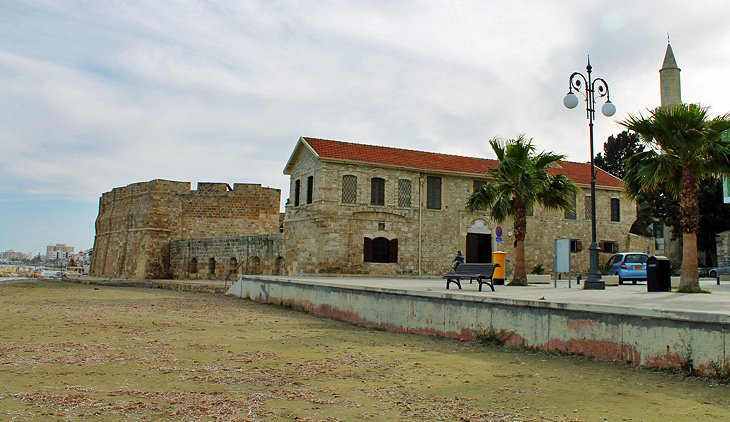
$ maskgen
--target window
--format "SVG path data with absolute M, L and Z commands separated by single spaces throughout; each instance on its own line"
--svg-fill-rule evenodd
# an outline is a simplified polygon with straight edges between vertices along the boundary
M 208 273 L 211 274 L 215 274 L 216 268 L 216 262 L 215 258 L 211 258 L 209 259 L 208 268 Z
M 198 262 L 197 258 L 194 257 L 190 260 L 189 265 L 188 272 L 191 274 L 196 274 L 198 271 Z
M 576 195 L 573 195 L 571 201 L 572 209 L 566 209 L 564 212 L 564 217 L 565 219 L 574 220 L 576 219 Z
M 620 200 L 617 198 L 611 198 L 610 203 L 611 221 L 618 222 L 620 221 Z
M 378 225 L 378 231 L 384 231 L 386 227 L 385 222 L 379 222 Z
M 402 207 L 411 208 L 411 180 L 405 179 L 400 179 L 398 182 L 398 206 Z
M 389 240 L 383 237 L 372 239 L 366 237 L 364 240 L 364 251 L 363 258 L 364 262 L 387 263 L 397 263 L 398 249 L 398 239 Z
M 300 181 L 298 178 L 295 182 L 294 195 L 294 207 L 298 207 L 300 202 Z
M 342 204 L 355 204 L 357 200 L 357 177 L 353 175 L 345 175 L 342 179 Z
M 658 220 L 653 222 L 652 226 L 653 230 L 653 234 L 655 238 L 659 239 L 663 239 L 664 237 L 664 223 Z
M 526 216 L 530 217 L 534 216 L 534 206 L 528 206 L 526 210 Z
M 591 197 L 592 196 L 588 195 L 584 197 L 584 218 L 589 221 L 592 217 L 592 212 Z
M 475 192 L 479 190 L 484 186 L 488 183 L 487 182 L 482 180 L 474 180 L 473 183 L 473 191 Z
M 385 187 L 385 180 L 381 178 L 371 178 L 371 205 L 377 205 L 382 206 L 384 205 Z
M 229 275 L 233 275 L 237 273 L 238 267 L 237 257 L 231 257 L 229 261 Z
M 310 204 L 312 203 L 313 195 L 313 176 L 309 176 L 307 179 L 306 204 Z
M 582 241 L 580 240 L 575 239 L 571 239 L 570 244 L 570 252 L 577 253 L 577 252 L 581 252 L 583 249 Z
M 618 242 L 612 241 L 600 241 L 599 244 L 599 250 L 604 253 L 616 253 L 619 251 L 619 247 Z
M 441 177 L 431 176 L 427 176 L 427 209 L 432 209 L 441 210 L 441 186 L 442 184 Z

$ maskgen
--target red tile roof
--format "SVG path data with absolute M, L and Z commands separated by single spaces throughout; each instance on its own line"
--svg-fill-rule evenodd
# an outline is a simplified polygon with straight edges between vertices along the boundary
M 321 159 L 343 161 L 367 163 L 377 165 L 393 166 L 427 171 L 464 173 L 478 175 L 484 175 L 488 169 L 498 167 L 498 160 L 444 154 L 380 146 L 369 145 L 307 137 L 301 139 L 308 144 Z M 590 184 L 590 163 L 560 162 L 561 168 L 552 169 L 558 174 L 564 174 L 577 183 L 582 184 Z M 597 168 L 596 184 L 602 186 L 622 188 L 624 182 L 601 169 Z

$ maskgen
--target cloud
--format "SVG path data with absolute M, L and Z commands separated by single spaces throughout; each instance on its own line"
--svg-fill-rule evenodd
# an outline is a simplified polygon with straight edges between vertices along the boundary
M 511 137 L 523 132 L 534 138 L 538 148 L 560 152 L 577 161 L 589 160 L 585 112 L 562 108 L 568 77 L 574 71 L 585 71 L 586 55 L 590 54 L 596 76 L 606 77 L 619 112 L 615 118 L 595 120 L 597 150 L 609 135 L 623 130 L 615 121 L 659 104 L 658 73 L 669 31 L 682 70 L 683 98 L 712 105 L 715 113 L 730 110 L 730 92 L 721 82 L 730 62 L 725 50 L 730 34 L 724 21 L 730 9 L 721 0 L 698 5 L 681 1 L 651 2 L 619 1 L 581 2 L 377 1 L 373 2 L 223 1 L 178 1 L 162 2 L 133 1 L 108 3 L 56 1 L 8 2 L 0 20 L 0 114 L 5 118 L 0 128 L 0 191 L 22 197 L 71 198 L 91 204 L 113 187 L 155 178 L 258 183 L 282 189 L 285 198 L 289 184 L 281 171 L 300 135 L 467 155 L 492 156 L 486 141 L 494 137 Z

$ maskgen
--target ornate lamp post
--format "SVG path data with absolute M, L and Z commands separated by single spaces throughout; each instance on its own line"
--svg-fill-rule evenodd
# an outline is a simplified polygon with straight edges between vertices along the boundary
M 569 78 L 569 91 L 562 102 L 569 110 L 578 106 L 579 100 L 572 90 L 579 92 L 585 96 L 587 117 L 589 124 L 590 150 L 591 188 L 591 220 L 592 240 L 589 248 L 590 264 L 589 272 L 584 285 L 584 289 L 605 289 L 605 284 L 602 280 L 601 273 L 599 269 L 599 251 L 596 239 L 596 194 L 595 190 L 596 178 L 594 163 L 593 129 L 595 114 L 595 102 L 596 98 L 606 97 L 606 101 L 601 110 L 605 116 L 609 117 L 614 115 L 616 111 L 615 105 L 610 101 L 609 88 L 605 80 L 601 78 L 591 79 L 592 67 L 588 56 L 587 76 L 575 71 Z

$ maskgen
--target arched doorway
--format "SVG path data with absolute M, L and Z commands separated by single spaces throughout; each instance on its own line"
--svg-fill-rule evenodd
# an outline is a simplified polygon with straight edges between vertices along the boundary
M 492 262 L 492 230 L 483 219 L 477 219 L 467 228 L 465 262 L 470 263 L 488 263 Z
M 231 257 L 229 261 L 229 276 L 231 275 L 235 275 L 237 271 L 238 267 L 238 263 L 236 257 Z
M 196 257 L 192 257 L 189 262 L 188 273 L 191 274 L 197 274 L 198 270 L 198 261 Z

